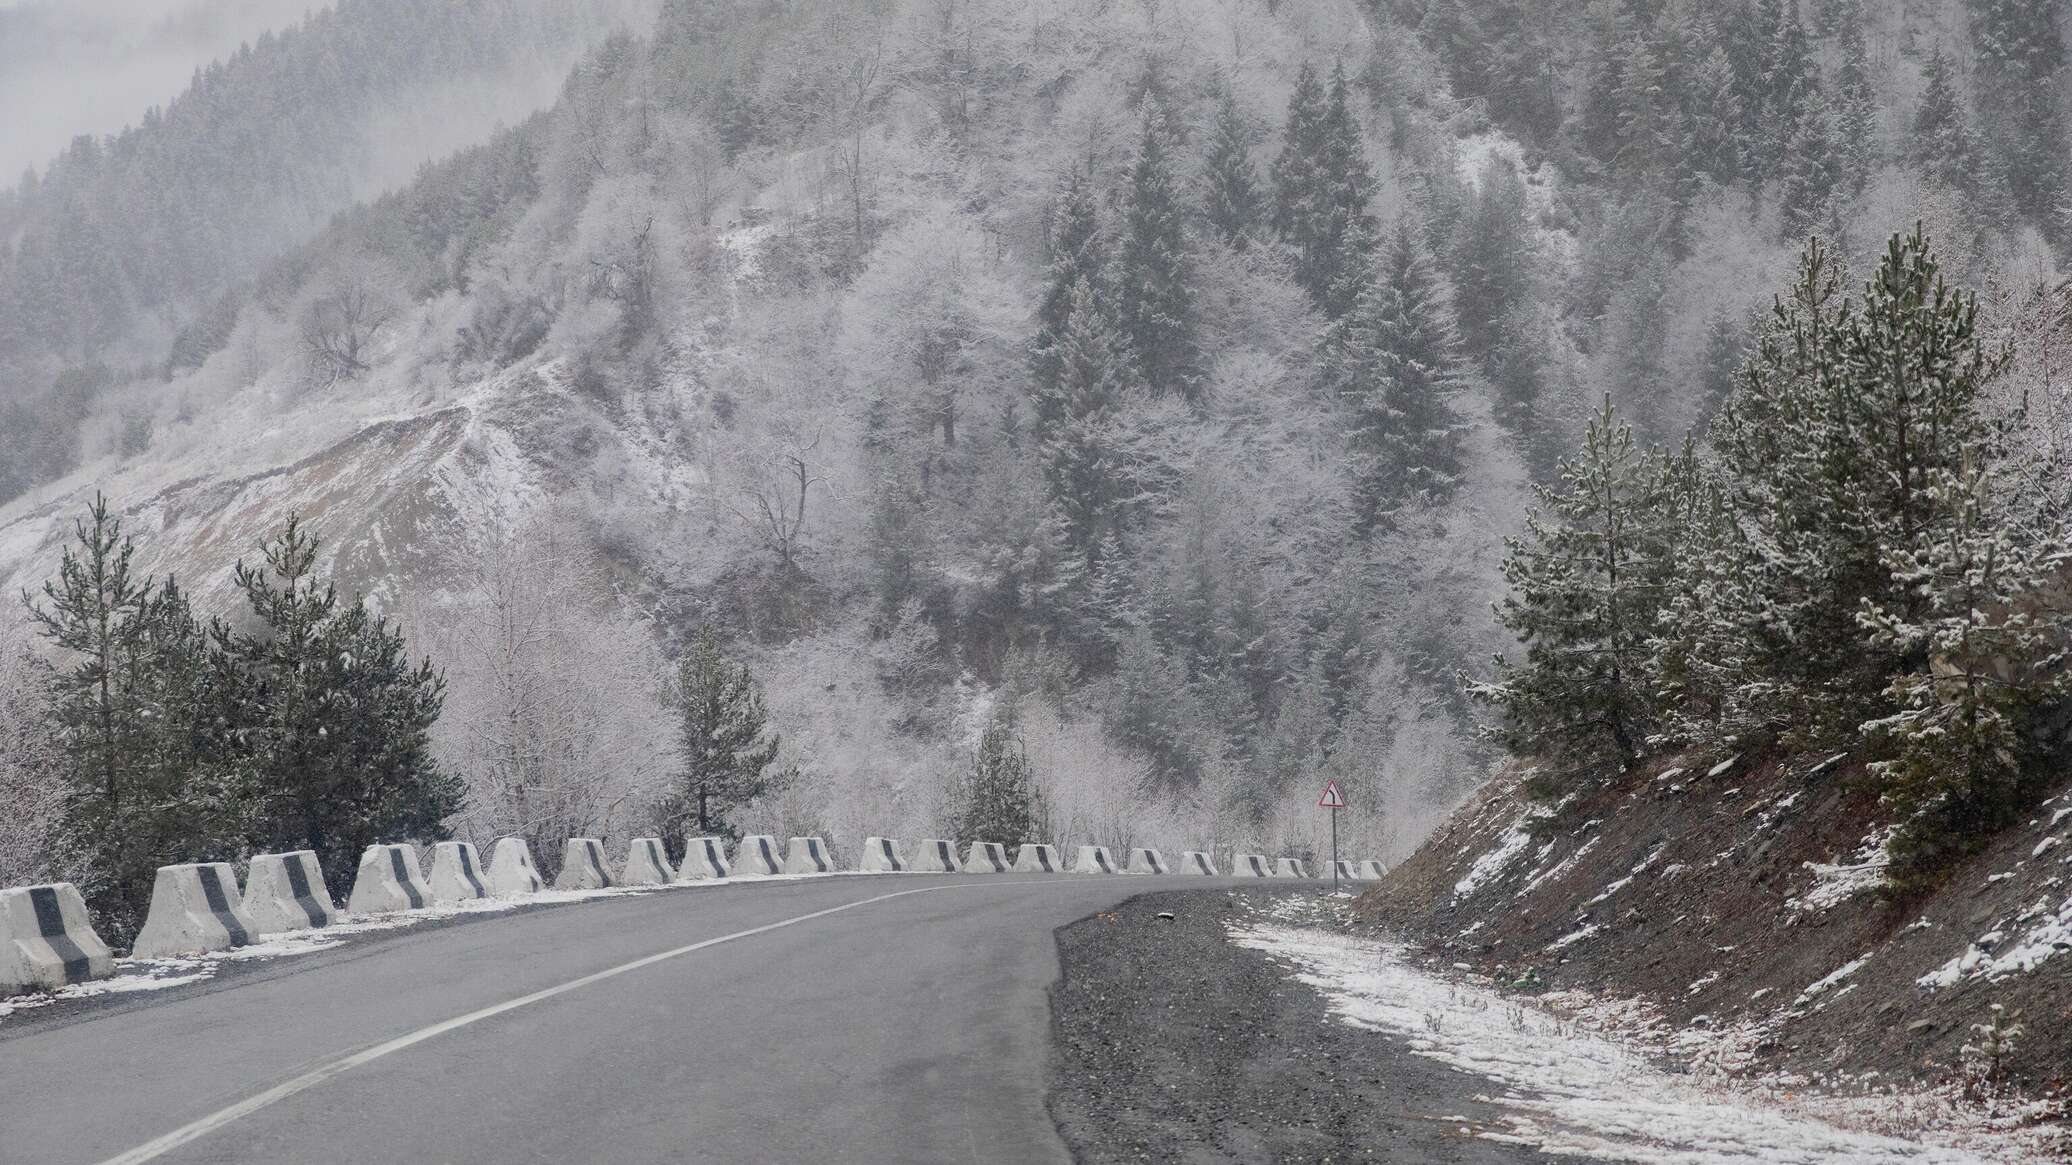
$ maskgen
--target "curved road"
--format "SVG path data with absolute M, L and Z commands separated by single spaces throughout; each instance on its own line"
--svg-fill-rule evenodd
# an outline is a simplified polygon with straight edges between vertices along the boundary
M 233 1162 L 941 1161 L 1066 1161 L 1044 1103 L 1050 1042 L 1047 990 L 1058 975 L 1054 928 L 1148 890 L 1221 886 L 1202 878 L 907 875 L 816 879 L 662 891 L 357 938 L 333 950 L 265 963 L 197 988 L 166 990 L 39 1021 L 26 1014 L 0 1025 L 0 1161 L 61 1165 L 112 1161 Z

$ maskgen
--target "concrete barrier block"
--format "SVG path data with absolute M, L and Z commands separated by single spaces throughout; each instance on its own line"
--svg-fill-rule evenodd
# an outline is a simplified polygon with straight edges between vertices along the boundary
M 584 890 L 609 888 L 615 884 L 606 867 L 603 848 L 599 840 L 594 838 L 578 837 L 565 840 L 562 864 L 553 887 L 562 890 Z
M 633 838 L 619 878 L 621 884 L 629 886 L 665 884 L 673 880 L 674 873 L 669 864 L 664 847 L 660 838 Z
M 545 883 L 539 874 L 525 839 L 514 837 L 505 837 L 497 840 L 493 848 L 487 883 L 487 888 L 491 896 L 499 898 L 514 898 L 536 893 L 545 888 Z
M 1362 880 L 1378 880 L 1385 876 L 1386 871 L 1381 862 L 1373 860 L 1368 860 L 1358 863 L 1358 877 Z
M 1278 877 L 1309 878 L 1310 876 L 1303 862 L 1297 859 L 1283 857 L 1277 860 L 1274 876 Z
M 243 913 L 253 926 L 255 935 L 327 926 L 337 921 L 339 913 L 331 898 L 315 852 L 304 850 L 278 854 L 262 854 L 252 857 L 241 902 Z
M 1017 872 L 1035 872 L 1054 873 L 1063 872 L 1056 845 L 1027 843 L 1019 847 L 1013 868 Z
M 823 874 L 833 872 L 835 868 L 831 855 L 824 840 L 816 836 L 789 838 L 783 869 L 785 874 Z
M 470 842 L 446 841 L 435 844 L 431 868 L 427 880 L 427 886 L 432 902 L 442 904 L 484 899 L 490 896 L 485 870 L 476 847 Z
M 1179 873 L 1191 875 L 1217 876 L 1217 871 L 1209 855 L 1202 851 L 1183 851 Z
M 1273 876 L 1272 868 L 1263 855 L 1238 853 L 1233 855 L 1233 876 L 1241 878 L 1264 878 Z
M 1117 867 L 1107 847 L 1095 845 L 1080 845 L 1071 872 L 1082 874 L 1114 874 L 1119 872 Z
M 228 863 L 194 863 L 163 866 L 157 870 L 151 903 L 145 922 L 131 953 L 139 958 L 161 958 L 241 947 L 252 942 L 255 928 L 241 910 L 236 875 Z
M 945 839 L 923 839 L 918 844 L 910 868 L 919 872 L 961 872 L 961 866 L 956 857 L 953 843 Z
M 1003 843 L 972 842 L 962 862 L 963 873 L 1005 873 L 1011 869 Z
M 783 873 L 783 863 L 778 853 L 773 835 L 749 835 L 743 837 L 736 847 L 731 866 L 732 876 L 773 876 Z
M 1155 849 L 1138 847 L 1132 849 L 1127 872 L 1134 874 L 1164 875 L 1170 872 L 1160 852 Z
M 354 887 L 348 903 L 348 911 L 357 914 L 377 914 L 423 909 L 434 902 L 426 884 L 413 846 L 375 844 L 366 848 L 360 861 Z
M 1349 860 L 1337 860 L 1330 863 L 1333 876 L 1342 881 L 1354 881 L 1358 880 L 1355 870 L 1355 864 Z
M 731 871 L 725 856 L 723 838 L 706 836 L 686 839 L 685 858 L 677 870 L 676 881 L 685 882 L 698 880 L 727 878 Z
M 860 868 L 866 872 L 905 872 L 908 867 L 898 842 L 890 838 L 874 836 L 865 838 Z
M 57 883 L 0 889 L 0 997 L 37 988 L 54 989 L 111 975 L 115 969 L 111 951 L 94 931 L 81 893 L 71 883 Z

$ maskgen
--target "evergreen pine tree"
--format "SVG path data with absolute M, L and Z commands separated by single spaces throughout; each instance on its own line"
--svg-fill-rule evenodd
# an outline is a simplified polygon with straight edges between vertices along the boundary
M 1047 428 L 1039 446 L 1047 495 L 1067 547 L 1089 567 L 1105 536 L 1119 533 L 1121 508 L 1129 492 L 1118 424 L 1120 406 L 1131 381 L 1130 358 L 1109 299 L 1092 281 L 1082 280 L 1074 290 L 1067 331 L 1059 349 L 1058 421 Z
M 1323 185 L 1322 171 L 1325 101 L 1323 88 L 1312 65 L 1305 60 L 1299 67 L 1288 109 L 1281 149 L 1270 169 L 1274 196 L 1272 226 L 1277 237 L 1301 250 L 1306 249 L 1316 206 L 1320 202 Z
M 1035 425 L 1039 439 L 1058 418 L 1056 391 L 1060 374 L 1058 346 L 1068 327 L 1074 289 L 1084 282 L 1097 278 L 1101 264 L 1096 245 L 1099 234 L 1099 219 L 1089 178 L 1075 167 L 1059 182 L 1050 227 L 1050 262 L 1044 292 L 1037 311 L 1037 331 L 1031 343 L 1030 360 L 1034 379 Z
M 1047 813 L 1026 750 L 1010 723 L 997 719 L 983 731 L 970 773 L 964 779 L 960 810 L 952 832 L 959 838 L 1009 845 L 1041 841 Z
M 1114 275 L 1119 319 L 1144 385 L 1156 394 L 1174 393 L 1192 399 L 1199 389 L 1199 355 L 1196 345 L 1196 310 L 1185 220 L 1168 127 L 1154 101 L 1145 101 L 1138 154 L 1132 166 L 1122 216 L 1122 237 Z
M 1628 6 L 1620 0 L 1593 0 L 1586 11 L 1587 39 L 1583 53 L 1581 93 L 1574 131 L 1583 152 L 1607 164 L 1617 158 L 1624 140 L 1623 113 L 1627 83 L 1626 72 L 1633 59 L 1638 40 Z
M 1820 82 L 1807 32 L 1801 20 L 1799 0 L 1788 0 L 1771 31 L 1772 39 L 1762 83 L 1762 123 L 1753 142 L 1757 177 L 1767 180 L 1776 176 L 1801 128 L 1801 114 Z
M 1525 304 L 1531 287 L 1532 249 L 1525 185 L 1514 167 L 1502 157 L 1493 157 L 1481 175 L 1470 206 L 1456 225 L 1450 256 L 1463 347 L 1495 376 L 1492 356 L 1501 344 L 1503 323 Z
M 1342 65 L 1334 66 L 1323 122 L 1321 169 L 1322 186 L 1313 224 L 1295 274 L 1329 318 L 1337 318 L 1353 305 L 1333 295 L 1346 268 L 1372 263 L 1372 236 L 1369 209 L 1375 183 L 1366 159 L 1361 132 L 1352 110 L 1348 84 Z
M 1411 499 L 1436 500 L 1449 494 L 1458 480 L 1462 424 L 1451 403 L 1464 373 L 1444 288 L 1412 225 L 1399 220 L 1381 256 L 1381 273 L 1367 282 L 1354 307 L 1328 330 L 1322 353 L 1327 386 L 1348 406 L 1352 421 L 1348 436 L 1354 474 L 1355 526 L 1361 533 L 1388 523 L 1391 514 Z
M 1982 457 L 1969 457 L 1964 464 L 1930 470 L 1916 498 L 1919 520 L 1907 540 L 1886 546 L 1883 558 L 1897 593 L 1866 604 L 1859 616 L 1874 645 L 1888 655 L 1922 661 L 1895 677 L 1885 694 L 1896 708 L 1865 725 L 1873 741 L 1890 754 L 1870 767 L 1900 825 L 1891 842 L 1891 880 L 1905 889 L 1926 882 L 2020 817 L 2040 794 L 2037 718 L 2072 698 L 2072 676 L 2065 645 L 2072 640 L 2072 614 L 2046 597 L 2059 586 L 2072 554 L 2062 523 L 2047 531 L 2022 530 L 2002 508 L 1996 473 Z
M 1978 157 L 1964 105 L 1950 78 L 1948 61 L 1937 47 L 1924 67 L 1925 87 L 1915 115 L 1907 159 L 1928 180 L 1954 191 L 1969 191 L 1974 181 Z
M 429 734 L 443 704 L 444 682 L 427 660 L 412 667 L 400 632 L 360 602 L 342 605 L 333 587 L 316 576 L 319 539 L 291 514 L 282 533 L 262 550 L 263 566 L 237 564 L 233 576 L 260 628 L 255 635 L 238 634 L 219 622 L 211 629 L 218 654 L 235 670 L 234 717 L 239 747 L 234 759 L 248 790 L 254 844 L 267 850 L 312 849 L 330 875 L 348 886 L 359 855 L 370 844 L 402 838 L 441 839 L 444 820 L 460 808 L 461 783 L 432 759 Z
M 747 666 L 726 658 L 711 627 L 700 627 L 689 654 L 680 661 L 671 697 L 679 718 L 681 767 L 676 786 L 658 813 L 674 837 L 696 830 L 696 835 L 737 835 L 729 816 L 770 789 L 770 776 L 766 771 L 777 755 L 780 739 L 771 730 L 762 692 Z
M 1844 179 L 1844 161 L 1832 110 L 1816 90 L 1799 113 L 1797 128 L 1789 144 L 1781 166 L 1782 186 L 1779 201 L 1781 225 L 1785 239 L 1798 239 L 1818 229 L 1832 233 L 1839 218 L 1836 205 Z
M 1555 796 L 1627 768 L 1642 755 L 1655 723 L 1648 648 L 1671 577 L 1670 459 L 1638 450 L 1630 427 L 1616 418 L 1607 396 L 1602 412 L 1591 421 L 1579 457 L 1561 463 L 1558 486 L 1535 486 L 1538 508 L 1529 516 L 1527 537 L 1508 539 L 1504 573 L 1510 592 L 1497 608 L 1499 620 L 1525 647 L 1522 661 L 1497 660 L 1494 681 L 1469 685 L 1471 694 L 1498 707 L 1502 717 L 1491 735 L 1513 753 L 1540 762 L 1531 789 L 1540 796 Z
M 2060 5 L 2029 0 L 1967 0 L 1969 26 L 1978 65 L 1980 103 L 1986 135 L 2005 172 L 2014 210 L 2036 222 L 2053 222 L 2065 192 L 2066 172 L 2065 154 L 2066 126 L 2062 103 L 2062 83 L 2066 52 L 2060 21 Z
M 1844 153 L 1850 191 L 1861 192 L 1871 173 L 1884 161 L 1880 138 L 1878 97 L 1872 76 L 1860 5 L 1851 5 L 1839 16 L 1842 58 L 1837 77 L 1837 130 Z
M 1256 133 L 1227 84 L 1218 96 L 1215 120 L 1208 137 L 1204 169 L 1205 217 L 1218 236 L 1234 250 L 1245 251 L 1259 226 L 1263 214 L 1262 196 L 1250 153 Z
M 1740 96 L 1725 49 L 1715 46 L 1700 63 L 1691 81 L 1692 99 L 1690 114 L 1690 161 L 1697 170 L 1723 186 L 1740 177 L 1742 164 Z

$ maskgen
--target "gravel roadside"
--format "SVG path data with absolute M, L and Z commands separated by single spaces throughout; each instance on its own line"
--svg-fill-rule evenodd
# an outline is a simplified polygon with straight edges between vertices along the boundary
M 1054 1044 L 1049 1105 L 1061 1135 L 1080 1162 L 1389 1162 L 1393 1165 L 1505 1165 L 1556 1160 L 1531 1149 L 1474 1138 L 1463 1130 L 1492 1123 L 1496 1108 L 1474 1098 L 1492 1088 L 1489 1082 L 1424 1059 L 1377 1033 L 1361 1031 L 1330 1017 L 1321 995 L 1257 952 L 1236 947 L 1226 939 L 1225 924 L 1316 891 L 1276 888 L 1172 892 L 1141 896 L 1057 931 L 1062 973 L 1051 994 Z

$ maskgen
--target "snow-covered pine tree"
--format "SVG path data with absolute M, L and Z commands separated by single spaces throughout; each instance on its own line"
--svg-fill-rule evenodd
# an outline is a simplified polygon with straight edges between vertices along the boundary
M 953 834 L 960 839 L 1001 843 L 1008 846 L 1044 840 L 1040 833 L 1048 816 L 1026 750 L 1011 723 L 997 718 L 982 733 L 971 771 L 965 776 Z
M 1147 98 L 1143 104 L 1138 152 L 1131 167 L 1122 213 L 1121 238 L 1113 275 L 1120 326 L 1134 354 L 1142 382 L 1154 395 L 1174 394 L 1193 400 L 1200 386 L 1196 309 L 1186 226 L 1187 213 L 1175 164 L 1171 131 L 1156 101 Z
M 1895 592 L 1866 602 L 1858 615 L 1876 645 L 1889 655 L 1924 662 L 1897 675 L 1885 693 L 1895 708 L 1864 726 L 1873 743 L 1889 753 L 1870 767 L 1897 822 L 1889 879 L 1904 890 L 1930 882 L 1956 859 L 1975 851 L 2032 805 L 2040 789 L 2036 717 L 2072 698 L 2072 668 L 2067 667 L 2072 615 L 2063 593 L 2072 551 L 2061 515 L 2048 530 L 2027 529 L 2010 520 L 2001 503 L 1998 474 L 1982 456 L 1929 471 L 1914 501 L 1920 519 L 1908 540 L 1885 547 L 1884 558 Z
M 1776 176 L 1801 128 L 1801 115 L 1820 80 L 1809 39 L 1800 14 L 1799 0 L 1787 0 L 1772 30 L 1767 71 L 1762 80 L 1762 120 L 1757 137 L 1753 140 L 1757 177 L 1767 180 Z
M 1257 173 L 1250 154 L 1257 133 L 1227 83 L 1218 94 L 1215 118 L 1208 134 L 1204 168 L 1204 217 L 1222 240 L 1234 250 L 1245 251 L 1260 225 L 1264 209 Z
M 1372 262 L 1372 236 L 1369 213 L 1375 182 L 1366 158 L 1362 135 L 1352 108 L 1348 82 L 1341 63 L 1334 66 L 1323 118 L 1320 165 L 1322 183 L 1311 229 L 1297 264 L 1296 277 L 1330 319 L 1350 311 L 1352 304 L 1333 295 L 1346 268 Z
M 1325 101 L 1323 88 L 1313 66 L 1306 60 L 1299 67 L 1290 100 L 1280 150 L 1269 170 L 1273 188 L 1272 226 L 1277 238 L 1301 251 L 1305 250 L 1323 185 L 1322 168 Z
M 1951 79 L 1949 63 L 1939 47 L 1935 48 L 1924 67 L 1925 87 L 1914 117 L 1905 159 L 1919 171 L 1921 177 L 1953 191 L 1967 191 L 1975 179 L 1977 149 L 1964 105 Z
M 719 834 L 733 837 L 738 832 L 728 816 L 769 789 L 771 779 L 766 771 L 776 757 L 780 742 L 773 730 L 761 690 L 748 667 L 724 656 L 715 632 L 709 627 L 700 627 L 690 651 L 679 663 L 670 699 L 679 717 L 681 766 L 675 787 L 655 813 L 668 838 Z
M 1797 126 L 1781 161 L 1780 224 L 1786 240 L 1799 239 L 1816 230 L 1835 235 L 1839 222 L 1836 200 L 1845 181 L 1843 149 L 1838 139 L 1835 115 L 1818 89 L 1809 93 L 1798 113 Z
M 1836 77 L 1836 121 L 1850 192 L 1861 193 L 1871 174 L 1884 160 L 1879 121 L 1878 97 L 1870 66 L 1861 4 L 1851 4 L 1838 16 L 1842 58 Z
M 2054 223 L 2066 192 L 2065 121 L 2062 103 L 2063 73 L 2066 57 L 2059 5 L 2023 0 L 1967 0 L 1970 33 L 1975 51 L 1985 133 L 2005 172 L 2014 210 L 2034 221 Z
M 153 600 L 153 582 L 133 573 L 134 547 L 104 496 L 97 494 L 85 518 L 74 522 L 74 544 L 63 551 L 57 580 L 44 583 L 41 603 L 26 592 L 23 597 L 41 634 L 62 654 L 53 678 L 57 730 L 62 744 L 68 786 L 64 828 L 77 836 L 94 879 L 82 889 L 119 944 L 140 923 L 150 892 L 151 854 L 124 847 L 123 836 L 131 822 L 146 815 L 151 797 L 144 789 L 146 759 L 151 753 L 152 728 L 143 694 L 147 649 L 145 621 Z
M 1722 185 L 1735 181 L 1742 171 L 1741 100 L 1725 48 L 1715 46 L 1700 62 L 1691 81 L 1690 162 L 1700 172 Z M 1702 43 L 1715 43 L 1716 35 L 1702 36 Z
M 1109 297 L 1090 280 L 1082 280 L 1073 291 L 1067 329 L 1059 346 L 1058 419 L 1038 445 L 1049 502 L 1068 548 L 1089 565 L 1106 534 L 1119 533 L 1122 507 L 1130 490 L 1117 418 L 1123 398 L 1133 382 L 1135 369 Z
M 241 634 L 218 622 L 210 632 L 235 690 L 229 695 L 238 748 L 230 758 L 246 787 L 253 843 L 264 850 L 313 849 L 343 895 L 362 849 L 378 841 L 443 838 L 443 821 L 460 807 L 461 784 L 432 758 L 429 734 L 443 704 L 444 682 L 427 659 L 412 667 L 401 633 L 359 601 L 345 606 L 315 572 L 320 541 L 292 514 L 280 535 L 263 549 L 261 567 L 237 564 L 233 576 L 260 628 L 256 634 Z
M 1493 679 L 1469 685 L 1470 694 L 1497 707 L 1501 717 L 1490 735 L 1513 754 L 1541 762 L 1531 791 L 1550 798 L 1624 770 L 1643 754 L 1654 723 L 1649 646 L 1672 574 L 1671 458 L 1637 449 L 1630 426 L 1615 416 L 1608 396 L 1600 413 L 1590 422 L 1581 453 L 1560 465 L 1559 486 L 1535 485 L 1538 507 L 1528 516 L 1526 537 L 1508 539 L 1504 571 L 1510 592 L 1497 607 L 1498 620 L 1524 645 L 1522 660 L 1496 659 Z
M 1100 234 L 1099 217 L 1090 178 L 1075 166 L 1058 183 L 1049 230 L 1050 261 L 1044 292 L 1037 311 L 1037 330 L 1030 347 L 1036 435 L 1039 441 L 1059 416 L 1056 389 L 1060 374 L 1058 347 L 1069 326 L 1073 292 L 1081 283 L 1099 278 L 1101 261 L 1096 244 Z
M 1460 389 L 1465 370 L 1452 324 L 1452 305 L 1414 225 L 1399 219 L 1381 253 L 1381 271 L 1365 280 L 1353 308 L 1328 329 L 1319 352 L 1328 389 L 1349 408 L 1355 530 L 1361 533 L 1390 524 L 1394 513 L 1408 501 L 1442 499 L 1453 490 L 1460 472 L 1459 445 L 1464 427 L 1450 400 Z

